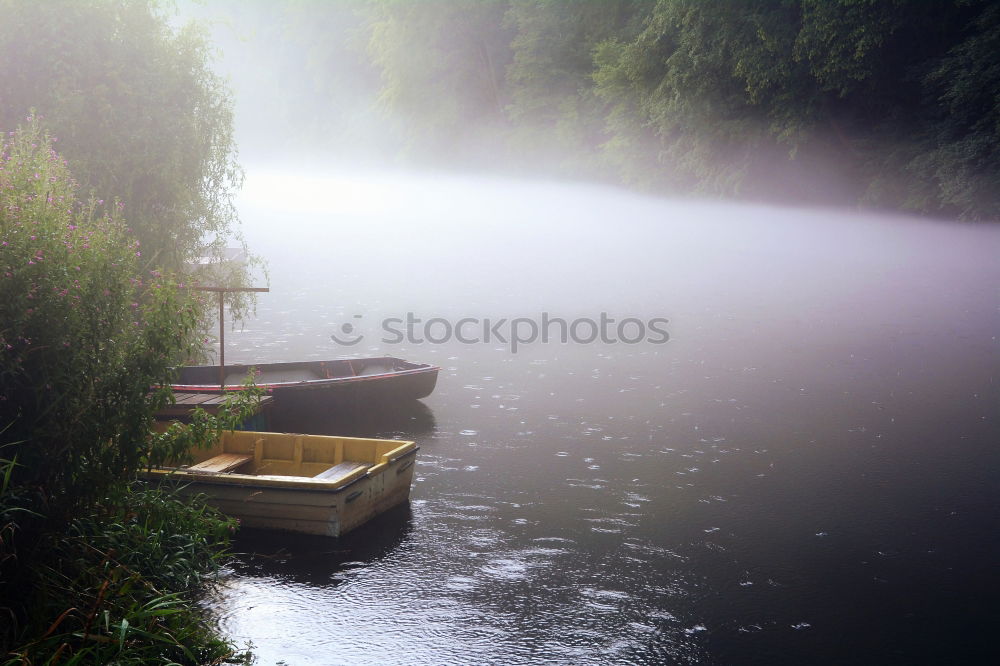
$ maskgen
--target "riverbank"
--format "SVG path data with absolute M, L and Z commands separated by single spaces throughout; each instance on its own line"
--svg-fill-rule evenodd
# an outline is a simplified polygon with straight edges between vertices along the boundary
M 194 601 L 218 570 L 237 525 L 199 500 L 188 500 L 157 489 L 131 486 L 107 498 L 91 511 L 68 522 L 64 531 L 19 534 L 18 538 L 31 537 L 34 543 L 18 552 L 17 578 L 4 580 L 7 598 L 22 600 L 20 607 L 3 609 L 13 621 L 5 633 L 9 644 L 5 664 L 143 664 L 171 662 L 182 664 L 250 664 L 250 654 L 212 630 Z M 18 530 L 5 514 L 6 538 Z

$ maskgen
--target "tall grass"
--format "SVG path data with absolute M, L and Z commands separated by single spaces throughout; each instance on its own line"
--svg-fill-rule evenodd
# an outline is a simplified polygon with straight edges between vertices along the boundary
M 181 498 L 166 490 L 135 485 L 122 490 L 92 515 L 72 520 L 66 534 L 49 534 L 36 545 L 37 553 L 19 553 L 33 563 L 21 562 L 21 579 L 13 583 L 34 597 L 14 638 L 19 646 L 10 652 L 4 666 L 19 664 L 250 664 L 250 656 L 209 629 L 200 612 L 190 604 L 190 597 L 216 571 L 236 524 L 198 499 Z

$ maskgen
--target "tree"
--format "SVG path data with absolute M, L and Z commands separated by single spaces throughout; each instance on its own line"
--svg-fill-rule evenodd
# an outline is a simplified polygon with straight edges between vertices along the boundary
M 662 187 L 677 192 L 758 198 L 815 199 L 810 180 L 802 178 L 802 163 L 822 137 L 811 133 L 817 102 L 809 85 L 806 65 L 791 56 L 801 19 L 796 2 L 728 1 L 708 5 L 690 0 L 661 0 L 655 5 L 641 33 L 629 42 L 609 41 L 597 50 L 595 79 L 598 93 L 616 106 L 611 119 L 615 138 L 608 146 L 611 158 L 621 165 L 627 179 L 649 187 Z M 644 162 L 645 168 L 638 173 L 630 166 Z M 815 153 L 828 152 L 825 143 Z
M 66 164 L 33 117 L 24 127 L 0 139 L 0 617 L 0 650 L 16 663 L 56 663 L 61 657 L 79 663 L 220 663 L 234 654 L 234 646 L 204 627 L 204 618 L 186 597 L 216 565 L 235 525 L 197 500 L 186 502 L 156 489 L 144 489 L 134 484 L 137 469 L 169 459 L 181 460 L 191 448 L 214 442 L 221 428 L 231 429 L 254 408 L 260 392 L 251 386 L 249 399 L 237 398 L 234 411 L 217 418 L 198 412 L 193 426 L 151 436 L 152 413 L 166 400 L 169 387 L 152 393 L 150 387 L 169 383 L 174 359 L 199 344 L 196 292 L 182 289 L 170 277 L 143 269 L 141 253 L 116 204 L 82 200 Z
M 607 40 L 633 37 L 640 26 L 647 3 L 623 0 L 513 0 L 504 18 L 515 32 L 510 45 L 512 59 L 506 74 L 509 103 L 504 111 L 511 124 L 511 142 L 516 153 L 533 161 L 552 161 L 561 172 L 576 175 L 594 175 L 602 172 L 598 149 L 607 139 L 605 127 L 609 103 L 595 94 L 593 83 L 593 52 L 598 44 Z
M 830 203 L 863 203 L 978 219 L 997 216 L 996 101 L 1000 95 L 998 10 L 983 1 L 887 2 L 844 0 L 729 1 L 709 4 L 690 0 L 658 0 L 642 31 L 632 41 L 608 40 L 597 49 L 596 91 L 614 106 L 609 119 L 615 137 L 608 148 L 627 179 L 676 191 Z M 655 161 L 650 165 L 649 144 L 655 147 Z M 648 166 L 637 173 L 633 166 L 644 161 Z
M 374 26 L 373 58 L 383 73 L 383 98 L 388 108 L 407 119 L 404 131 L 412 146 L 442 158 L 463 155 L 484 144 L 507 164 L 553 168 L 572 175 L 612 175 L 628 185 L 667 192 L 810 203 L 872 206 L 973 219 L 997 219 L 1000 206 L 1000 9 L 986 0 L 717 0 L 596 1 L 534 0 L 405 3 L 382 0 Z
M 448 158 L 459 161 L 487 157 L 494 160 L 502 155 L 505 104 L 504 75 L 510 56 L 510 34 L 503 21 L 507 0 L 435 0 L 417 3 L 394 0 L 383 0 L 373 5 L 374 16 L 370 45 L 371 58 L 382 73 L 381 104 L 405 124 L 406 151 L 435 159 Z
M 0 127 L 10 131 L 34 109 L 59 139 L 59 148 L 80 179 L 82 189 L 120 197 L 142 247 L 145 263 L 178 269 L 194 257 L 220 251 L 237 233 L 233 196 L 242 181 L 232 130 L 232 101 L 223 81 L 209 68 L 209 48 L 202 33 L 191 25 L 175 31 L 158 4 L 125 0 L 54 0 L 50 1 L 0 0 L 0 88 Z
M 914 186 L 906 192 L 905 206 L 920 210 L 931 209 L 956 210 L 966 218 L 981 220 L 1000 220 L 1000 99 L 1000 6 L 986 5 L 980 14 L 971 20 L 967 36 L 929 69 L 922 80 L 926 97 L 932 101 L 930 119 L 924 151 L 911 159 L 905 167 L 916 182 L 932 184 L 928 192 Z
M 56 521 L 91 504 L 136 469 L 147 453 L 152 412 L 164 402 L 165 394 L 149 392 L 153 385 L 169 386 L 175 359 L 189 353 L 199 343 L 196 292 L 180 289 L 167 275 L 142 269 L 142 250 L 122 219 L 118 205 L 78 200 L 78 188 L 63 160 L 34 118 L 22 129 L 11 133 L 0 149 L 0 450 L 3 458 L 16 461 L 8 482 L 33 496 L 31 505 Z

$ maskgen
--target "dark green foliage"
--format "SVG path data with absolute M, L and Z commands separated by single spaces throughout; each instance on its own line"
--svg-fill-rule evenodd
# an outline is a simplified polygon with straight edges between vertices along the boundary
M 196 292 L 181 290 L 168 276 L 140 269 L 141 252 L 114 205 L 102 209 L 96 202 L 78 203 L 76 186 L 60 156 L 53 151 L 51 141 L 33 122 L 0 144 L 0 373 L 0 440 L 4 457 L 18 461 L 12 475 L 11 485 L 34 492 L 39 507 L 51 518 L 74 514 L 100 497 L 113 485 L 139 467 L 147 449 L 148 425 L 154 411 L 169 397 L 165 392 L 150 393 L 150 386 L 170 384 L 174 362 L 189 355 L 198 343 Z
M 247 663 L 248 658 L 212 633 L 187 599 L 216 568 L 235 525 L 198 501 L 178 498 L 160 490 L 124 487 L 92 513 L 71 521 L 64 533 L 50 533 L 35 546 L 35 550 L 19 553 L 24 562 L 18 580 L 6 582 L 32 598 L 26 615 L 14 616 L 17 621 L 10 629 L 14 643 L 7 664 L 77 663 L 82 664 L 170 664 Z
M 512 60 L 505 75 L 510 99 L 505 111 L 511 122 L 511 142 L 515 153 L 541 164 L 550 163 L 558 172 L 576 175 L 594 175 L 603 173 L 596 149 L 604 142 L 605 118 L 611 105 L 594 93 L 592 77 L 594 46 L 607 39 L 636 32 L 644 15 L 642 2 L 631 0 L 556 0 L 545 2 L 530 0 L 512 0 L 504 20 L 515 31 L 510 46 Z
M 229 646 L 201 627 L 201 620 L 177 594 L 189 591 L 211 567 L 231 525 L 200 505 L 188 505 L 154 492 L 134 493 L 128 487 L 139 469 L 167 458 L 179 458 L 193 446 L 206 445 L 253 407 L 260 392 L 252 387 L 240 393 L 221 421 L 200 413 L 193 428 L 152 436 L 151 414 L 170 397 L 168 387 L 153 392 L 150 387 L 169 385 L 174 364 L 199 344 L 196 294 L 156 271 L 141 271 L 139 249 L 115 206 L 77 200 L 77 187 L 51 141 L 33 120 L 0 142 L 0 618 L 0 652 L 17 645 L 23 663 L 55 663 L 163 663 L 166 658 L 197 665 L 233 652 Z
M 540 160 L 566 174 L 610 174 L 634 186 L 663 191 L 843 205 L 861 204 L 973 219 L 997 219 L 1000 202 L 998 146 L 1000 142 L 1000 9 L 985 0 L 669 0 L 645 1 L 493 0 L 481 3 L 376 3 L 378 17 L 372 37 L 376 64 L 383 70 L 385 104 L 410 120 L 408 131 L 414 145 L 445 154 L 474 153 L 477 128 L 497 146 L 489 160 L 517 156 L 537 167 Z M 503 77 L 486 77 L 467 45 L 488 43 L 493 63 L 507 63 Z M 502 100 L 501 116 L 487 101 Z
M 233 161 L 231 102 L 220 80 L 208 70 L 207 44 L 196 30 L 170 28 L 157 3 L 99 0 L 36 2 L 0 0 L 0 235 L 0 654 L 13 650 L 11 663 L 223 663 L 234 650 L 207 628 L 189 600 L 196 585 L 213 569 L 232 524 L 199 504 L 186 504 L 155 491 L 134 491 L 129 486 L 139 468 L 213 439 L 219 424 L 203 414 L 196 429 L 164 436 L 150 436 L 151 414 L 170 397 L 167 386 L 174 365 L 200 349 L 199 320 L 205 307 L 172 271 L 187 269 L 184 262 L 225 245 L 235 219 L 231 198 L 243 175 Z M 59 136 L 59 152 L 32 110 Z M 90 192 L 118 194 L 122 201 L 101 201 Z M 64 156 L 82 181 L 77 185 Z
M 929 183 L 935 187 L 929 192 L 913 186 L 907 192 L 906 205 L 920 210 L 935 205 L 963 212 L 969 218 L 1000 220 L 1000 200 L 996 194 L 1000 177 L 1000 46 L 1000 6 L 993 4 L 985 7 L 962 42 L 949 49 L 945 57 L 932 64 L 922 79 L 923 89 L 932 109 L 926 132 L 925 149 L 908 163 L 907 168 L 917 183 Z
M 225 430 L 236 430 L 257 413 L 264 390 L 253 384 L 252 375 L 247 377 L 243 390 L 229 393 L 218 411 L 217 415 L 212 415 L 200 408 L 195 409 L 189 423 L 184 424 L 174 421 L 165 431 L 150 433 L 149 442 L 142 464 L 144 468 L 166 465 L 186 464 L 190 459 L 190 452 L 214 443 L 219 433 Z

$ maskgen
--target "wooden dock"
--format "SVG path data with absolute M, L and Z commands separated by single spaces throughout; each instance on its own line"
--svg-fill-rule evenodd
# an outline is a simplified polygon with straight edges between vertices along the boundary
M 199 407 L 212 415 L 216 415 L 228 396 L 215 393 L 174 392 L 175 403 L 165 406 L 156 412 L 155 417 L 158 421 L 178 420 L 184 422 L 189 420 L 192 412 Z M 255 418 L 262 416 L 265 422 L 273 402 L 273 396 L 267 395 L 260 397 L 260 410 Z

